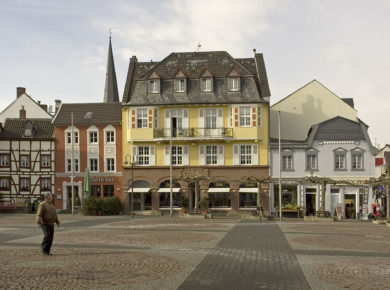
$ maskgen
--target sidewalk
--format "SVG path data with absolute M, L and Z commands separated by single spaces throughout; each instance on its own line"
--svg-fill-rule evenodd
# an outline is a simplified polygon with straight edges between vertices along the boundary
M 353 223 L 277 222 L 241 221 L 237 219 L 199 219 L 159 217 L 137 217 L 133 219 L 127 216 L 95 217 L 60 215 L 61 227 L 56 229 L 51 257 L 41 256 L 39 246 L 42 239 L 42 232 L 35 224 L 35 216 L 26 214 L 1 214 L 0 219 L 0 289 L 36 288 L 41 289 L 196 289 L 343 289 L 383 289 L 390 284 L 390 227 L 357 222 Z

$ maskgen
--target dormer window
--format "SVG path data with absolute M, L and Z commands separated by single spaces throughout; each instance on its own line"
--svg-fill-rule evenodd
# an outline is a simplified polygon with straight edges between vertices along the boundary
M 24 137 L 32 137 L 32 129 L 30 128 L 25 128 L 24 131 L 24 135 L 23 133 Z
M 149 93 L 155 94 L 159 93 L 159 80 L 149 80 Z
M 148 88 L 148 93 L 152 94 L 156 94 L 160 93 L 160 76 L 155 72 L 153 72 L 149 77 L 147 82 Z
M 212 91 L 212 79 L 210 78 L 205 78 L 201 79 L 201 88 L 203 92 L 208 92 Z
M 238 91 L 240 88 L 240 78 L 238 77 L 232 77 L 228 79 L 228 85 L 229 91 Z
M 175 82 L 175 92 L 186 92 L 186 80 L 184 79 L 176 79 Z

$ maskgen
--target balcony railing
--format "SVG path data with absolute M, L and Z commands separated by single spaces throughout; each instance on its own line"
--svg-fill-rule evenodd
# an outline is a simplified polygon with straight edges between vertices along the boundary
M 233 137 L 233 128 L 212 128 L 214 129 L 206 128 L 196 128 L 192 128 L 180 129 L 154 129 L 154 138 L 164 138 L 172 136 L 172 137 L 177 138 L 187 137 L 190 138 L 198 138 L 209 137 L 218 138 Z

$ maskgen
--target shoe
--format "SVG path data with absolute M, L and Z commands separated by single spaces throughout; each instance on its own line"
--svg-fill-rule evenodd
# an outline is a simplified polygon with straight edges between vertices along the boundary
M 51 256 L 53 254 L 50 253 L 42 252 L 43 255 Z

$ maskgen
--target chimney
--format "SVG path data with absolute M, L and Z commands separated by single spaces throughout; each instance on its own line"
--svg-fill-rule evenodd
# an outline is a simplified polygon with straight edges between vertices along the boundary
M 24 106 L 22 106 L 20 110 L 20 116 L 19 114 L 20 119 L 26 119 L 26 109 L 25 111 Z
M 138 61 L 136 56 L 132 56 L 130 59 L 130 63 L 137 63 L 137 61 Z
M 61 100 L 57 100 L 59 99 L 55 100 L 55 113 L 57 113 L 61 105 Z
M 45 104 L 40 104 L 40 107 L 47 112 L 48 110 L 48 106 Z
M 25 94 L 26 90 L 24 87 L 17 87 L 17 98 L 18 98 L 23 94 Z

